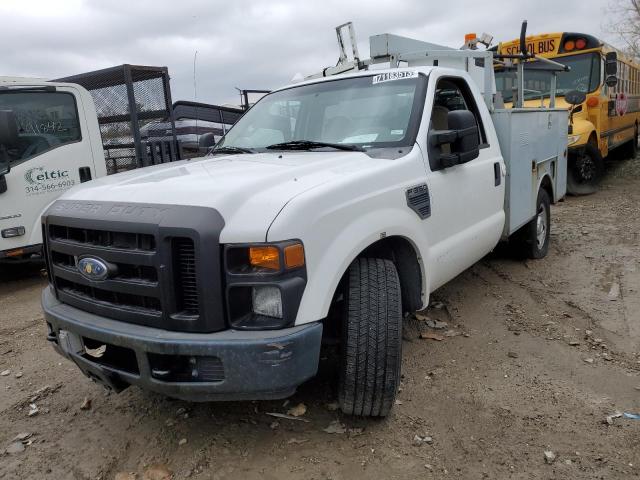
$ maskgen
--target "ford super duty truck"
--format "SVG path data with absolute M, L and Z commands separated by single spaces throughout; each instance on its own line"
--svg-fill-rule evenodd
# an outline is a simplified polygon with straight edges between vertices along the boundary
M 41 297 L 51 344 L 89 377 L 117 391 L 131 385 L 193 401 L 284 398 L 317 373 L 322 340 L 337 340 L 340 352 L 338 398 L 344 413 L 384 417 L 393 406 L 400 379 L 403 314 L 428 306 L 430 293 L 481 259 L 502 240 L 513 240 L 531 259 L 544 257 L 549 247 L 550 205 L 564 196 L 566 187 L 567 110 L 550 108 L 500 109 L 493 104 L 495 90 L 491 51 L 461 51 L 387 34 L 371 37 L 371 59 L 345 59 L 316 77 L 270 92 L 248 111 L 206 158 L 180 161 L 101 178 L 74 188 L 51 205 L 42 218 L 50 284 Z M 389 68 L 373 69 L 383 62 Z

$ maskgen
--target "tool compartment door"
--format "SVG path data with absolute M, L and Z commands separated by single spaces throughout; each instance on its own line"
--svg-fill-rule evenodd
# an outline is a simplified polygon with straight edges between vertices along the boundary
M 567 143 L 568 113 L 563 109 L 538 109 L 526 108 L 497 110 L 492 115 L 507 170 L 506 181 L 505 208 L 506 219 L 503 235 L 504 239 L 531 220 L 535 214 L 538 191 L 543 178 L 548 175 L 552 185 L 553 193 L 552 202 L 556 202 L 566 194 L 566 175 L 567 163 L 566 159 Z

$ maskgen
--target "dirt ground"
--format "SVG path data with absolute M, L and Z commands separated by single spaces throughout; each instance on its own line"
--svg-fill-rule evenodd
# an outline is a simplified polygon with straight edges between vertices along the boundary
M 0 370 L 11 371 L 0 379 L 0 451 L 10 445 L 17 434 L 30 433 L 24 452 L 0 455 L 0 479 L 92 479 L 136 478 L 163 478 L 157 464 L 174 472 L 175 479 L 348 479 L 359 478 L 622 479 L 640 477 L 640 420 L 606 417 L 620 411 L 640 413 L 640 160 L 611 162 L 601 192 L 587 197 L 569 198 L 553 208 L 552 242 L 548 257 L 539 261 L 517 261 L 501 250 L 481 261 L 434 294 L 433 300 L 442 304 L 425 312 L 430 318 L 448 323 L 443 330 L 428 330 L 423 319 L 406 321 L 402 388 L 391 416 L 384 421 L 349 418 L 329 409 L 335 400 L 330 368 L 321 367 L 321 375 L 304 385 L 290 401 L 194 404 L 168 399 L 131 387 L 120 395 L 109 395 L 54 352 L 47 342 L 38 296 L 46 283 L 37 266 L 0 271 Z M 308 408 L 301 421 L 276 419 L 265 412 L 285 413 L 300 402 Z M 417 338 L 420 331 L 441 334 L 442 341 Z M 544 451 L 552 451 L 556 461 L 546 462 Z M 91 400 L 90 409 L 81 409 L 85 397 Z M 332 424 L 342 434 L 323 431 Z M 414 441 L 415 435 L 432 437 L 421 442 Z M 33 402 L 40 411 L 29 417 Z

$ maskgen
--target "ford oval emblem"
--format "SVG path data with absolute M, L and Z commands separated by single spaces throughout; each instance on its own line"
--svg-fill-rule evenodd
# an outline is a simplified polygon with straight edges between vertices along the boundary
M 109 268 L 107 263 L 100 259 L 91 257 L 83 257 L 77 261 L 77 268 L 80 274 L 81 274 L 86 278 L 95 281 L 105 280 L 109 274 Z

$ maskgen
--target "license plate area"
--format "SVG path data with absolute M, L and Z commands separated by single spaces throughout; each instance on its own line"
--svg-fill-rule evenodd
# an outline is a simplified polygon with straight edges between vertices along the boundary
M 112 369 L 136 375 L 140 373 L 136 355 L 133 350 L 125 347 L 118 346 L 86 337 L 82 337 L 84 348 L 81 357 L 90 362 Z

